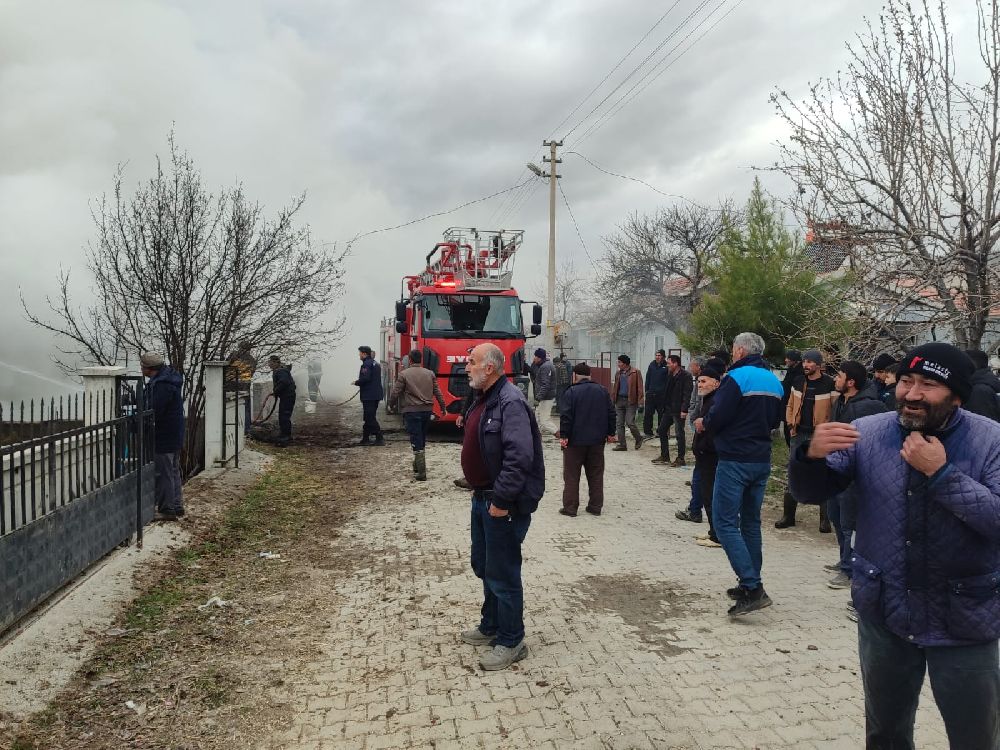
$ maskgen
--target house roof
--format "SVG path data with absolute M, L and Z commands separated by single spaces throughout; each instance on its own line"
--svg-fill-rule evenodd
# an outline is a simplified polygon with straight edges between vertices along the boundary
M 829 243 L 820 241 L 816 241 L 806 244 L 804 251 L 805 256 L 814 270 L 820 274 L 832 272 L 841 268 L 850 251 L 850 247 L 842 242 Z

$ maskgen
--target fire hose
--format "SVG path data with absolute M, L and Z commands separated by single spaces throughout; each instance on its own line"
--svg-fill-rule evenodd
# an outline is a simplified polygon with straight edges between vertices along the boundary
M 269 393 L 264 399 L 262 403 L 256 419 L 253 422 L 253 424 L 260 424 L 269 420 L 277 407 L 278 401 L 274 397 L 273 393 Z M 360 394 L 360 389 L 350 397 L 334 405 L 334 407 L 338 407 L 350 402 Z M 263 412 L 267 407 L 270 401 L 270 409 L 267 414 L 267 416 L 263 416 Z

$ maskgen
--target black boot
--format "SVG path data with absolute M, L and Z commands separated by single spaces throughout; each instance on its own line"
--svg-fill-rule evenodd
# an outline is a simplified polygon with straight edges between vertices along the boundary
M 825 501 L 819 505 L 820 519 L 819 529 L 820 533 L 831 533 L 832 529 L 827 513 L 827 503 Z
M 775 528 L 782 529 L 795 526 L 796 522 L 796 513 L 797 503 L 791 493 L 786 491 L 784 494 L 783 511 L 783 515 L 775 524 Z

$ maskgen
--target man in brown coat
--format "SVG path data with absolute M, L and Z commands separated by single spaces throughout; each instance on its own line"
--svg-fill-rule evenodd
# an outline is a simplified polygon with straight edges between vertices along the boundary
M 610 394 L 616 408 L 617 436 L 618 445 L 612 450 L 619 451 L 628 451 L 625 430 L 627 426 L 635 441 L 635 448 L 639 449 L 643 441 L 642 436 L 636 425 L 636 414 L 639 407 L 644 401 L 644 395 L 642 375 L 637 369 L 631 367 L 629 355 L 622 354 L 618 358 L 618 369 L 613 380 Z
M 433 413 L 433 400 L 437 400 L 443 414 L 446 406 L 434 372 L 422 366 L 422 353 L 418 350 L 413 350 L 408 354 L 410 363 L 399 375 L 393 386 L 389 399 L 390 406 L 398 407 L 403 416 L 406 430 L 409 436 L 414 455 L 413 468 L 415 478 L 420 481 L 427 481 L 425 449 L 427 429 Z

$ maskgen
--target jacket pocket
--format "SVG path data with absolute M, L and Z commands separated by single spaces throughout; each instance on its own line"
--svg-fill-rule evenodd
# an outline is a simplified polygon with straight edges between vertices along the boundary
M 988 641 L 1000 638 L 1000 571 L 977 576 L 948 580 L 948 603 L 947 628 L 949 634 L 958 639 L 978 641 Z
M 884 619 L 882 611 L 882 597 L 883 589 L 882 570 L 855 552 L 852 556 L 852 573 L 851 590 L 853 603 L 859 615 L 869 620 L 880 622 Z

